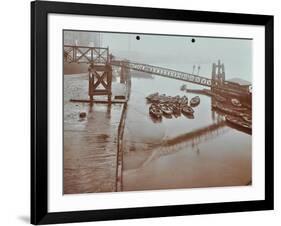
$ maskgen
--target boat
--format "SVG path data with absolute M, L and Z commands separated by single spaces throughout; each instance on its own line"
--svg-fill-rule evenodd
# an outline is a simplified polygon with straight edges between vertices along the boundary
M 154 101 L 152 100 L 156 97 L 158 97 L 159 93 L 158 92 L 154 93 L 153 93 L 147 96 L 146 99 L 150 101 Z
M 167 97 L 165 96 L 161 96 L 163 95 L 159 96 L 159 103 L 162 104 L 169 102 L 168 101 Z
M 238 107 L 241 107 L 242 105 L 238 99 L 234 98 L 232 100 L 231 98 L 231 102 L 234 106 Z
M 182 108 L 182 113 L 186 115 L 193 115 L 194 111 L 190 106 L 186 106 Z
M 173 111 L 173 113 L 176 117 L 181 115 L 181 109 L 179 105 L 177 104 L 171 104 L 173 105 L 169 106 Z
M 214 108 L 219 110 L 229 115 L 232 115 L 241 117 L 245 115 L 245 114 L 242 113 L 231 109 L 232 108 L 225 107 L 220 103 L 218 102 L 215 104 L 211 106 L 214 107 Z
M 180 105 L 184 105 L 183 106 L 188 104 L 188 98 L 185 96 L 184 96 L 180 98 L 178 102 Z
M 235 111 L 240 111 L 244 112 L 248 110 L 247 108 L 243 107 L 233 107 L 235 108 L 231 108 Z
M 227 115 L 225 118 L 227 122 L 233 125 L 239 127 L 237 128 L 243 129 L 249 131 L 253 130 L 252 129 L 252 125 L 249 123 L 245 122 L 240 119 L 239 118 Z
M 161 119 L 159 118 L 162 118 L 162 112 L 160 108 L 156 105 L 152 104 L 149 109 L 149 112 L 153 117 Z
M 245 115 L 241 117 L 243 118 L 243 120 L 248 123 L 252 123 L 252 117 L 249 115 Z
M 197 96 L 193 97 L 190 101 L 190 106 L 193 107 L 198 106 L 200 102 L 200 100 L 199 96 Z
M 173 109 L 172 109 L 166 104 L 160 104 L 160 109 L 163 113 L 163 114 L 167 116 L 171 116 L 173 113 Z
M 178 102 L 178 98 L 176 97 L 172 97 L 169 101 L 170 103 L 175 104 Z

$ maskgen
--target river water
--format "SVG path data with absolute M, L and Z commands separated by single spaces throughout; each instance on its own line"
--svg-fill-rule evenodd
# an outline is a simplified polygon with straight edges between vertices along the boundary
M 190 119 L 184 116 L 169 118 L 163 117 L 161 122 L 153 120 L 149 114 L 149 105 L 144 97 L 150 94 L 156 92 L 162 93 L 173 96 L 178 95 L 182 96 L 186 95 L 189 99 L 197 95 L 179 90 L 183 82 L 158 76 L 153 76 L 138 72 L 133 72 L 131 94 L 128 106 L 124 136 L 125 147 L 123 159 L 123 191 L 162 189 L 189 188 L 219 186 L 237 186 L 251 184 L 251 135 L 245 133 L 229 127 L 222 122 L 222 117 L 211 110 L 211 98 L 203 95 L 199 95 L 201 100 L 200 105 L 195 108 L 194 119 Z M 197 89 L 204 88 L 197 85 L 186 83 L 187 87 L 191 89 Z

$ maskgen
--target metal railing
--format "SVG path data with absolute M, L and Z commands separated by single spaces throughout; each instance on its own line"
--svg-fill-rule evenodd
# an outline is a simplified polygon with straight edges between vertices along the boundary
M 130 62 L 130 61 L 125 64 L 122 64 L 122 61 L 118 61 L 114 60 L 110 62 L 112 63 L 111 64 L 115 66 L 120 66 L 127 67 L 130 69 L 147 73 L 154 74 L 164 77 L 169 78 L 171 78 L 188 82 L 194 83 L 196 84 L 205 86 L 210 87 L 212 86 L 212 80 L 201 76 L 188 73 L 175 70 L 157 66 L 153 66 L 153 65 Z

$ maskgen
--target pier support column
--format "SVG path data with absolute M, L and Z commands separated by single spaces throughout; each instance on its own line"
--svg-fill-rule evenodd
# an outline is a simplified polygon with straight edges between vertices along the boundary
M 216 79 L 217 81 L 216 74 L 216 65 L 214 62 L 212 65 L 212 74 L 211 79 L 212 77 L 212 82 L 211 91 L 213 91 L 214 87 L 216 84 Z
M 108 97 L 108 103 L 111 103 L 112 89 L 112 68 L 110 64 L 103 64 L 105 65 L 91 63 L 88 69 L 89 77 L 89 81 L 88 94 L 91 101 L 94 101 L 94 96 L 97 95 L 107 95 Z
M 121 65 L 120 78 L 120 83 L 123 83 L 124 84 L 126 80 L 126 73 L 123 61 Z
M 220 60 L 218 60 L 218 64 L 214 63 L 212 65 L 212 85 L 211 90 L 214 91 L 214 89 L 220 86 L 223 86 L 225 81 L 225 68 L 223 63 L 222 65 Z

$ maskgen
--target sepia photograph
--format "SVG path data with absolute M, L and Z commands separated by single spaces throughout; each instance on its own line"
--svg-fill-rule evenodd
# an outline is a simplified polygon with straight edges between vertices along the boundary
M 62 50 L 63 54 L 63 189 L 64 195 L 90 193 L 142 191 L 168 189 L 190 189 L 235 186 L 252 186 L 252 38 L 207 37 L 194 35 L 186 36 L 179 35 L 120 33 L 93 31 L 63 30 Z

